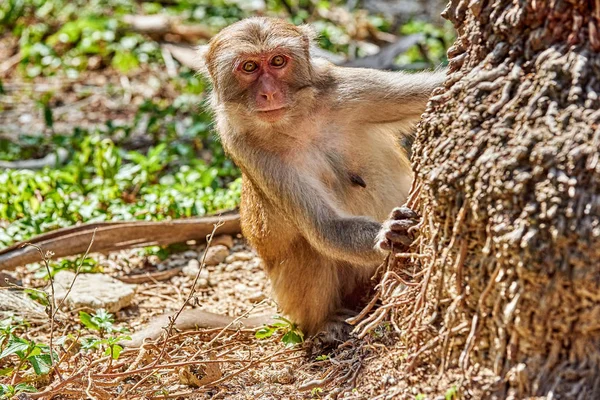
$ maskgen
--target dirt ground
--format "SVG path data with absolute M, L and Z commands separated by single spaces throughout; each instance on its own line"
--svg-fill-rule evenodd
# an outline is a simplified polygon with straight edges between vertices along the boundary
M 447 372 L 440 376 L 426 362 L 411 373 L 406 373 L 407 355 L 401 339 L 390 330 L 389 324 L 384 321 L 363 339 L 353 338 L 332 351 L 325 352 L 309 339 L 301 345 L 290 348 L 281 343 L 281 333 L 260 341 L 254 337 L 255 330 L 235 326 L 228 330 L 212 329 L 173 333 L 166 343 L 162 340 L 147 344 L 141 349 L 125 349 L 114 363 L 100 352 L 76 352 L 60 366 L 64 381 L 37 382 L 41 390 L 47 391 L 47 398 L 61 399 L 85 397 L 103 399 L 117 398 L 146 399 L 154 398 L 285 399 L 328 398 L 361 399 L 427 399 L 477 398 L 478 389 L 463 384 L 461 394 L 453 388 L 459 384 L 460 374 Z M 154 255 L 146 256 L 138 249 L 121 251 L 107 255 L 91 254 L 103 268 L 103 273 L 130 282 L 137 280 L 135 297 L 131 305 L 117 312 L 115 325 L 135 332 L 156 316 L 179 309 L 190 292 L 194 278 L 185 274 L 181 268 L 201 258 L 205 245 L 193 245 L 161 261 Z M 193 299 L 194 307 L 232 316 L 276 314 L 276 305 L 270 298 L 270 289 L 259 259 L 247 246 L 242 237 L 237 237 L 224 262 L 205 268 Z M 89 335 L 79 322 L 76 310 L 61 312 L 55 336 L 61 336 L 67 333 Z M 30 269 L 20 267 L 14 275 L 24 287 L 42 287 L 46 282 L 33 279 Z M 27 331 L 26 338 L 49 342 L 49 327 L 47 322 Z M 178 271 L 174 276 L 163 280 L 164 271 Z

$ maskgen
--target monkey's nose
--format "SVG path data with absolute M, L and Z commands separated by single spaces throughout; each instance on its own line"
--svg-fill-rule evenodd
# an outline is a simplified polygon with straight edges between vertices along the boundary
M 265 91 L 259 94 L 265 101 L 271 101 L 275 100 L 275 97 L 276 91 Z

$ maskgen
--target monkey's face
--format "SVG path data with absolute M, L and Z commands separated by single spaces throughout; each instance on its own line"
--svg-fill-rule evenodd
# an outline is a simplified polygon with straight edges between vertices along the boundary
M 246 99 L 250 110 L 261 120 L 268 122 L 277 122 L 285 116 L 287 109 L 292 105 L 289 96 L 291 87 L 289 76 L 293 69 L 292 65 L 294 61 L 290 56 L 283 53 L 281 48 L 272 52 L 264 52 L 248 55 L 242 55 L 234 67 L 234 74 L 239 84 L 247 93 Z
M 208 71 L 212 82 L 217 104 L 226 106 L 223 109 L 263 124 L 274 124 L 290 121 L 309 97 L 300 93 L 311 88 L 313 74 L 308 51 L 310 40 L 306 28 L 298 27 L 283 21 L 264 18 L 251 18 L 232 25 L 222 31 L 212 39 L 205 55 Z

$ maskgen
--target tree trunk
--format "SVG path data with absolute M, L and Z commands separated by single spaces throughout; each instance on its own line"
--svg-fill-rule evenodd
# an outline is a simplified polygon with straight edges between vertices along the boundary
M 443 345 L 442 351 L 431 352 L 430 361 L 462 368 L 469 376 L 487 367 L 504 380 L 488 390 L 498 397 L 521 397 L 553 394 L 554 398 L 600 399 L 600 53 L 600 0 L 530 0 L 451 1 L 444 15 L 454 23 L 460 37 L 449 51 L 450 71 L 445 88 L 434 96 L 419 128 L 414 148 L 414 165 L 417 176 L 416 207 L 424 216 L 420 239 L 413 250 L 420 255 L 420 265 L 427 270 L 423 291 L 430 300 L 417 315 L 420 322 L 436 328 L 440 338 L 429 343 Z M 408 332 L 409 338 L 423 343 L 421 329 Z

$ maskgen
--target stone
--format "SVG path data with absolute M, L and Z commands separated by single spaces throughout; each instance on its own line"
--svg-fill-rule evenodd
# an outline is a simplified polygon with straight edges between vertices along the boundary
M 282 369 L 276 369 L 270 373 L 269 379 L 272 383 L 287 384 L 292 384 L 296 380 L 295 376 L 294 371 L 291 366 L 287 366 Z
M 256 257 L 255 256 L 252 252 L 246 251 L 241 251 L 239 252 L 235 252 L 229 256 L 227 257 L 226 261 L 227 263 L 231 263 L 237 261 L 249 261 Z
M 227 272 L 233 272 L 240 269 L 244 266 L 244 263 L 240 261 L 235 261 L 226 265 L 225 270 Z
M 187 265 L 182 269 L 183 274 L 193 279 L 197 274 L 200 267 L 200 264 L 198 260 L 194 259 L 190 260 L 189 260 Z
M 80 274 L 77 278 L 69 294 L 64 303 L 71 309 L 85 308 L 98 309 L 102 308 L 113 313 L 131 304 L 135 293 L 136 286 L 124 283 L 107 275 L 101 274 Z M 63 300 L 75 276 L 75 272 L 63 270 L 58 272 L 54 278 L 54 284 L 56 300 L 58 302 Z M 45 291 L 50 294 L 51 290 L 49 286 Z
M 210 282 L 208 279 L 204 278 L 199 278 L 195 286 L 196 289 L 205 289 L 209 287 L 210 286 Z
M 156 265 L 157 270 L 162 271 L 163 271 L 179 267 L 187 263 L 186 259 L 182 257 L 171 257 L 157 264 Z
M 198 258 L 198 252 L 191 250 L 189 250 L 182 253 L 182 256 L 187 259 L 191 259 Z
M 212 246 L 221 245 L 223 245 L 230 249 L 233 247 L 234 243 L 233 241 L 233 237 L 229 235 L 218 235 L 220 236 L 215 236 L 212 241 Z
M 205 264 L 210 266 L 214 266 L 222 263 L 226 259 L 229 254 L 229 250 L 226 246 L 222 245 L 216 245 L 208 248 L 206 252 Z
M 245 284 L 239 283 L 234 286 L 234 290 L 237 294 L 241 294 L 246 292 L 248 289 L 248 288 Z
M 264 300 L 265 298 L 266 300 L 266 295 L 261 291 L 254 291 L 249 294 L 248 299 L 251 302 L 256 303 Z
M 200 268 L 200 264 L 198 260 L 193 259 L 188 262 L 188 264 L 183 268 L 182 272 L 191 279 L 195 279 L 196 275 L 197 275 Z M 198 280 L 196 283 L 196 288 L 202 289 L 208 287 L 212 285 L 212 283 L 209 279 L 209 271 L 205 269 L 202 269 Z

